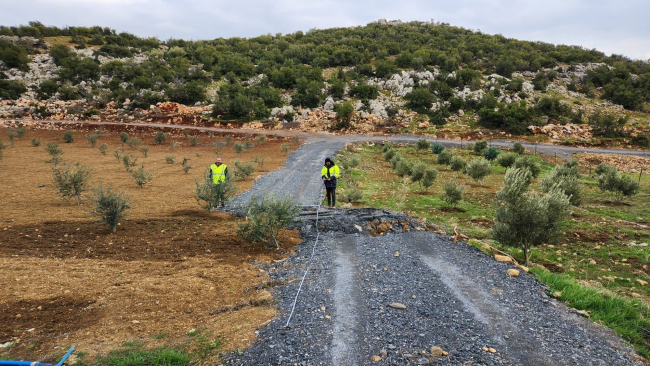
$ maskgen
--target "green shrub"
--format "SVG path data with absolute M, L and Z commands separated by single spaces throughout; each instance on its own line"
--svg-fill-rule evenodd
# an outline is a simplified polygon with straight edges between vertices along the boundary
M 88 134 L 84 135 L 84 139 L 94 148 L 96 144 L 98 139 L 97 135 L 93 133 L 94 134 Z
M 487 159 L 489 161 L 495 160 L 499 155 L 500 152 L 498 148 L 494 147 L 490 147 L 483 150 L 482 153 L 485 159 Z
M 291 145 L 287 143 L 285 143 L 281 145 L 281 149 L 284 154 L 287 155 L 288 155 L 289 151 L 290 151 Z
M 354 156 L 349 159 L 348 160 L 348 164 L 350 168 L 355 168 L 360 165 L 360 160 L 358 157 Z
M 595 175 L 597 176 L 607 174 L 605 175 L 612 174 L 616 174 L 618 171 L 616 167 L 614 166 L 603 163 L 600 163 L 594 171 Z
M 27 130 L 22 126 L 21 126 L 16 129 L 16 136 L 19 140 L 20 139 L 24 138 L 27 132 Z
M 192 136 L 189 140 L 190 147 L 191 146 L 196 146 L 198 144 L 198 140 L 199 141 L 197 136 Z
M 338 129 L 342 129 L 349 128 L 351 119 L 354 115 L 355 111 L 354 105 L 350 102 L 346 102 L 342 103 L 339 103 L 334 106 L 334 110 L 336 113 L 336 118 L 337 122 L 336 127 Z
M 142 187 L 153 179 L 153 175 L 145 170 L 143 163 L 140 168 L 136 170 L 131 170 L 131 175 L 134 179 L 138 187 L 142 188 Z
M 583 188 L 582 181 L 578 173 L 577 164 L 567 163 L 560 166 L 556 166 L 551 172 L 543 177 L 539 182 L 540 192 L 548 193 L 554 190 L 559 190 L 566 195 L 573 206 L 580 206 L 582 199 L 582 192 Z
M 62 138 L 65 143 L 71 143 L 75 141 L 75 139 L 74 132 L 70 130 L 66 130 L 63 135 Z
M 10 100 L 14 100 L 19 99 L 21 95 L 27 91 L 27 89 L 23 83 L 24 82 L 13 80 L 5 80 L 0 78 L 0 99 Z
M 456 183 L 455 181 L 448 181 L 443 184 L 443 193 L 441 199 L 446 202 L 448 206 L 452 206 L 453 207 L 457 205 L 457 203 L 461 201 L 462 197 L 465 187 Z
M 109 146 L 105 143 L 102 143 L 98 148 L 100 152 L 102 155 L 106 155 L 108 147 Z
M 244 146 L 245 149 L 252 149 L 254 147 L 254 143 L 251 141 L 245 141 Z
M 492 168 L 490 164 L 487 160 L 483 159 L 474 159 L 468 163 L 465 169 L 465 173 L 472 178 L 476 182 L 482 181 L 485 177 L 491 173 Z
M 164 143 L 166 142 L 168 138 L 166 134 L 162 131 L 157 131 L 155 136 L 154 137 L 154 143 L 159 145 Z
M 422 187 L 426 190 L 428 190 L 428 188 L 432 186 L 437 176 L 437 170 L 433 168 L 432 168 L 425 170 L 423 177 L 420 182 Z
M 431 149 L 434 154 L 438 154 L 444 150 L 445 150 L 445 148 L 442 144 L 438 143 L 434 143 L 431 148 Z
M 63 200 L 73 197 L 77 198 L 77 204 L 81 206 L 81 194 L 86 190 L 86 186 L 92 170 L 90 167 L 84 166 L 77 163 L 73 165 L 65 165 L 60 169 L 55 167 L 53 171 L 52 179 L 55 186 L 58 190 Z
M 518 169 L 528 169 L 532 175 L 533 179 L 537 177 L 541 171 L 541 168 L 536 158 L 532 156 L 521 156 L 517 157 L 512 167 Z
M 252 164 L 248 163 L 242 163 L 237 160 L 234 163 L 235 168 L 234 175 L 236 180 L 245 180 L 254 172 L 254 168 Z
M 505 168 L 509 168 L 510 167 L 514 164 L 517 157 L 518 156 L 514 153 L 503 153 L 505 154 L 500 154 L 497 159 L 498 164 L 503 167 Z
M 122 145 L 122 146 L 129 141 L 129 137 L 128 133 L 124 132 L 123 132 L 119 135 Z
M 136 137 L 135 136 L 133 137 L 128 139 L 127 141 L 127 145 L 133 150 L 137 149 L 142 143 L 142 141 Z
M 122 162 L 127 172 L 131 172 L 133 166 L 134 167 L 137 163 L 137 158 L 132 155 L 128 155 L 124 154 L 126 155 L 122 155 Z
M 431 148 L 431 144 L 425 139 L 419 139 L 416 144 L 417 149 L 420 150 L 426 150 L 430 148 Z
M 386 161 L 391 161 L 393 157 L 394 157 L 396 153 L 394 149 L 390 148 L 384 152 L 383 155 Z
M 244 149 L 244 145 L 243 144 L 239 142 L 235 142 L 233 145 L 233 149 L 237 154 L 239 157 L 240 155 Z
M 142 145 L 139 150 L 143 155 L 144 158 L 148 157 L 149 147 L 145 145 Z
M 611 167 L 597 177 L 599 189 L 604 192 L 607 191 L 615 195 L 616 202 L 620 201 L 624 197 L 629 197 L 638 194 L 640 188 L 639 183 L 633 180 L 628 176 L 624 174 L 618 174 L 616 167 Z
M 244 223 L 238 224 L 239 228 L 237 233 L 248 240 L 255 242 L 261 242 L 265 244 L 273 242 L 278 250 L 280 246 L 278 239 L 280 231 L 285 228 L 298 223 L 296 217 L 301 209 L 295 205 L 291 198 L 287 197 L 275 200 L 272 196 L 267 196 L 261 199 L 253 198 L 245 211 L 246 219 Z
M 113 156 L 117 159 L 117 160 L 119 163 L 122 159 L 120 152 L 120 150 L 119 149 L 115 149 L 114 152 Z
M 424 163 L 420 162 L 413 165 L 411 173 L 411 181 L 415 183 L 416 182 L 421 184 L 421 182 L 424 176 L 424 174 L 426 170 L 426 166 Z
M 255 137 L 255 141 L 259 144 L 261 145 L 262 143 L 266 142 L 267 139 L 265 135 L 258 135 Z
M 506 173 L 502 189 L 497 193 L 495 202 L 496 212 L 492 232 L 492 236 L 504 245 L 521 247 L 524 252 L 525 264 L 528 265 L 532 246 L 555 241 L 561 233 L 560 226 L 570 213 L 570 201 L 559 189 L 553 189 L 544 195 L 528 192 L 532 176 L 527 169 L 510 168 Z
M 185 157 L 184 157 L 182 162 L 181 163 L 182 168 L 185 174 L 188 174 L 189 171 L 192 167 L 192 165 L 188 162 L 192 159 Z
M 41 145 L 41 139 L 39 138 L 32 138 L 31 143 L 31 144 L 33 147 L 37 147 Z
M 477 141 L 473 146 L 473 151 L 475 155 L 482 155 L 482 152 L 483 150 L 488 148 L 488 143 L 485 141 Z
M 99 221 L 110 226 L 114 234 L 116 232 L 116 228 L 119 223 L 125 216 L 125 211 L 130 208 L 129 201 L 131 199 L 122 192 L 118 193 L 113 191 L 110 185 L 104 190 L 103 186 L 101 182 L 94 190 L 93 188 L 94 197 L 90 197 L 92 205 L 91 215 L 99 218 Z
M 361 201 L 363 197 L 362 191 L 356 186 L 352 186 L 347 188 L 347 190 L 346 194 L 343 198 L 344 203 L 345 202 L 354 203 L 362 202 Z
M 222 183 L 214 185 L 211 170 L 208 168 L 202 180 L 195 180 L 196 189 L 194 193 L 198 203 L 202 205 L 202 207 L 208 211 L 210 211 L 214 208 L 218 207 L 220 203 L 226 203 L 235 195 L 237 188 L 233 181 L 227 178 Z
M 464 170 L 467 164 L 465 160 L 462 157 L 458 156 L 453 156 L 450 160 L 450 169 L 455 172 L 459 172 Z
M 412 170 L 413 166 L 411 163 L 404 159 L 400 159 L 396 164 L 395 170 L 397 175 L 400 177 L 410 176 L 412 174 Z
M 171 155 L 166 155 L 165 158 L 166 163 L 171 164 L 175 163 L 175 156 Z
M 7 134 L 8 139 L 10 144 L 11 149 L 12 148 L 14 147 L 14 143 L 17 136 L 15 132 L 11 132 Z
M 515 142 L 513 145 L 513 152 L 517 154 L 523 155 L 525 153 L 525 149 L 523 145 L 519 142 Z
M 650 140 L 647 135 L 644 134 L 640 134 L 632 138 L 631 142 L 635 145 L 643 147 L 650 147 Z
M 63 151 L 57 143 L 51 142 L 53 143 L 47 143 L 45 149 L 47 153 L 51 156 L 51 159 L 46 161 L 46 162 L 51 163 L 53 163 L 55 167 L 60 161 L 61 157 L 64 153 Z
M 390 161 L 392 169 L 396 169 L 397 165 L 403 158 L 400 153 L 395 153 L 391 159 Z
M 439 153 L 437 157 L 437 164 L 446 165 L 450 164 L 453 155 L 451 151 L 447 149 L 445 149 Z

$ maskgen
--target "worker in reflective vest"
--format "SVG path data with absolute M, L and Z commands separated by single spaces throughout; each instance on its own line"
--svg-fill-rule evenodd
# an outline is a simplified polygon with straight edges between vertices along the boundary
M 325 159 L 325 163 L 321 171 L 322 179 L 324 183 L 326 190 L 327 201 L 328 207 L 335 207 L 336 203 L 336 196 L 335 192 L 338 178 L 340 174 L 338 165 L 337 167 L 329 157 Z
M 217 158 L 214 164 L 211 165 L 210 168 L 213 182 L 215 186 L 222 184 L 226 181 L 228 173 L 227 165 L 222 164 L 222 158 Z M 216 203 L 221 207 L 223 207 L 225 202 L 225 198 L 223 194 L 223 190 L 218 190 L 220 193 Z
M 210 166 L 213 182 L 215 185 L 224 182 L 228 173 L 227 166 L 228 165 L 222 164 L 222 160 L 221 158 L 217 158 L 215 163 Z

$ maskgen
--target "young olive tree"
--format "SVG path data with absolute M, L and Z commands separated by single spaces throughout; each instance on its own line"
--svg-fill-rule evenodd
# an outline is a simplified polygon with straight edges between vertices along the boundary
M 601 191 L 607 191 L 615 195 L 615 201 L 620 202 L 623 197 L 629 197 L 638 194 L 640 188 L 639 184 L 626 175 L 622 173 L 619 174 L 616 167 L 601 164 L 596 170 L 597 173 L 601 173 L 597 176 L 598 186 Z
M 246 219 L 244 223 L 238 224 L 239 228 L 238 233 L 249 240 L 260 242 L 267 244 L 272 241 L 276 249 L 281 248 L 278 240 L 279 234 L 282 229 L 298 223 L 296 216 L 301 211 L 300 207 L 296 206 L 291 198 L 287 197 L 276 199 L 272 196 L 266 196 L 263 198 L 253 198 L 248 206 L 245 210 Z
M 98 217 L 99 221 L 108 225 L 111 227 L 113 233 L 115 234 L 117 225 L 125 216 L 125 211 L 130 208 L 129 201 L 131 199 L 122 192 L 118 193 L 112 190 L 112 188 L 109 184 L 105 189 L 101 182 L 97 187 L 93 189 L 94 196 L 90 197 L 92 205 L 91 215 Z
M 196 179 L 195 181 L 196 189 L 194 190 L 194 194 L 197 201 L 202 207 L 208 211 L 210 211 L 217 207 L 222 203 L 225 204 L 234 196 L 237 191 L 237 188 L 233 181 L 227 178 L 222 182 L 218 184 L 214 184 L 211 172 L 212 171 L 208 168 L 205 173 L 203 179 Z
M 437 163 L 442 165 L 446 165 L 450 164 L 451 159 L 453 155 L 451 151 L 447 149 L 445 149 L 439 153 L 437 157 Z
M 555 189 L 559 189 L 569 198 L 570 202 L 573 206 L 579 206 L 582 201 L 583 184 L 577 169 L 577 163 L 574 161 L 556 167 L 539 181 L 539 187 L 542 192 L 547 193 Z
M 457 184 L 455 181 L 448 181 L 443 184 L 443 193 L 441 199 L 446 202 L 448 206 L 455 207 L 462 198 L 464 192 L 465 186 Z
M 491 173 L 492 168 L 490 164 L 487 160 L 483 159 L 474 159 L 468 163 L 465 169 L 465 173 L 469 176 L 475 181 L 478 182 L 482 181 L 485 177 Z
M 58 190 L 63 200 L 73 197 L 77 198 L 77 204 L 81 206 L 81 194 L 85 191 L 92 169 L 89 167 L 77 163 L 73 165 L 65 165 L 61 168 L 54 167 L 53 172 L 52 179 L 55 186 Z
M 496 210 L 492 235 L 497 241 L 510 246 L 519 247 L 524 251 L 525 264 L 528 265 L 532 247 L 547 242 L 554 242 L 561 233 L 560 226 L 570 213 L 570 200 L 559 188 L 553 188 L 547 193 L 543 195 L 535 192 L 528 192 L 532 178 L 531 172 L 527 169 L 510 168 L 506 173 L 503 188 L 496 194 L 495 206 Z
M 428 188 L 432 186 L 437 176 L 437 171 L 434 167 L 429 169 L 425 170 L 424 174 L 421 180 L 421 185 L 425 191 L 429 189 Z

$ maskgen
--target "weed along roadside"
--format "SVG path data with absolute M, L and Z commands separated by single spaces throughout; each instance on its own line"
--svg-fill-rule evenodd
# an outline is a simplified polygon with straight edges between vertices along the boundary
M 71 344 L 76 346 L 68 364 L 157 364 L 153 360 L 169 360 L 167 364 L 183 365 L 190 361 L 208 364 L 218 363 L 219 353 L 244 348 L 254 341 L 256 328 L 275 316 L 268 273 L 261 269 L 273 261 L 285 259 L 300 240 L 297 230 L 284 230 L 274 233 L 281 250 L 266 249 L 263 243 L 244 240 L 237 232 L 243 221 L 230 214 L 206 211 L 197 203 L 196 184 L 218 155 L 235 170 L 235 161 L 253 166 L 253 171 L 236 182 L 239 192 L 249 189 L 257 178 L 280 167 L 290 152 L 299 146 L 299 142 L 290 139 L 267 137 L 263 141 L 226 134 L 184 134 L 165 132 L 168 141 L 156 144 L 156 131 L 107 129 L 103 130 L 74 131 L 75 142 L 64 143 L 63 131 L 27 130 L 25 137 L 14 140 L 14 147 L 4 150 L 1 162 L 3 172 L 0 197 L 0 305 L 0 359 L 19 359 L 56 363 Z M 143 168 L 153 177 L 141 185 L 131 174 Z M 248 146 L 239 154 L 232 148 L 235 141 Z M 80 139 L 83 134 L 97 134 L 93 139 Z M 173 165 L 165 161 L 169 154 L 176 158 Z M 120 211 L 108 203 L 122 202 Z M 111 198 L 111 193 L 121 196 L 121 201 Z M 129 164 L 124 163 L 123 156 L 129 156 Z

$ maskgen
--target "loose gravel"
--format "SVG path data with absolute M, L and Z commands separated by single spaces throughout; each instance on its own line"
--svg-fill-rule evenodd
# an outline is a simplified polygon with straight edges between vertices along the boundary
M 321 208 L 316 228 L 316 208 L 305 208 L 301 214 L 302 223 L 299 227 L 304 241 L 297 247 L 297 254 L 283 262 L 265 268 L 274 283 L 282 283 L 275 290 L 279 315 L 257 331 L 257 341 L 241 353 L 223 355 L 226 365 L 368 365 L 379 359 L 383 364 L 566 365 L 641 365 L 633 350 L 610 330 L 590 322 L 547 295 L 547 288 L 525 272 L 515 278 L 506 274 L 511 265 L 497 261 L 465 243 L 454 244 L 448 237 L 433 234 L 405 215 L 384 210 L 368 209 L 336 210 Z M 307 143 L 290 155 L 285 166 L 257 180 L 251 190 L 235 198 L 232 208 L 240 207 L 255 197 L 270 193 L 277 197 L 291 195 L 298 205 L 317 205 L 321 196 L 322 184 L 318 176 L 323 160 L 343 147 L 343 142 L 334 140 Z M 314 248 L 314 255 L 288 328 L 286 324 L 300 283 Z M 440 347 L 447 354 L 435 355 L 431 346 Z M 317 229 L 321 237 L 314 247 Z
M 286 161 L 285 166 L 267 174 L 256 181 L 251 189 L 236 197 L 229 203 L 228 208 L 235 209 L 247 204 L 253 197 L 261 197 L 265 195 L 272 195 L 276 198 L 290 197 L 299 205 L 317 205 L 321 194 L 323 184 L 320 178 L 320 173 L 326 157 L 332 157 L 345 146 L 343 142 L 322 141 L 308 142 L 290 154 Z
M 259 330 L 257 341 L 244 353 L 227 355 L 225 363 L 239 365 L 297 364 L 302 365 L 364 365 L 372 363 L 371 357 L 378 356 L 384 364 L 407 364 L 552 365 L 623 365 L 638 364 L 634 351 L 609 330 L 588 321 L 547 295 L 547 288 L 525 273 L 513 278 L 506 274 L 511 265 L 496 261 L 473 247 L 462 243 L 454 244 L 449 238 L 428 232 L 404 215 L 385 211 L 365 209 L 361 210 L 326 210 L 320 219 L 320 241 L 289 327 L 285 325 L 299 282 L 311 253 L 315 232 L 313 212 L 304 212 L 301 231 L 305 240 L 300 246 L 297 254 L 280 265 L 267 269 L 274 280 L 286 283 L 275 290 L 280 312 L 277 318 Z M 385 222 L 384 235 L 368 236 L 378 222 Z M 447 356 L 435 356 L 429 351 L 434 345 L 447 352 Z M 392 302 L 407 306 L 404 310 L 389 307 Z M 492 347 L 495 352 L 483 351 Z

